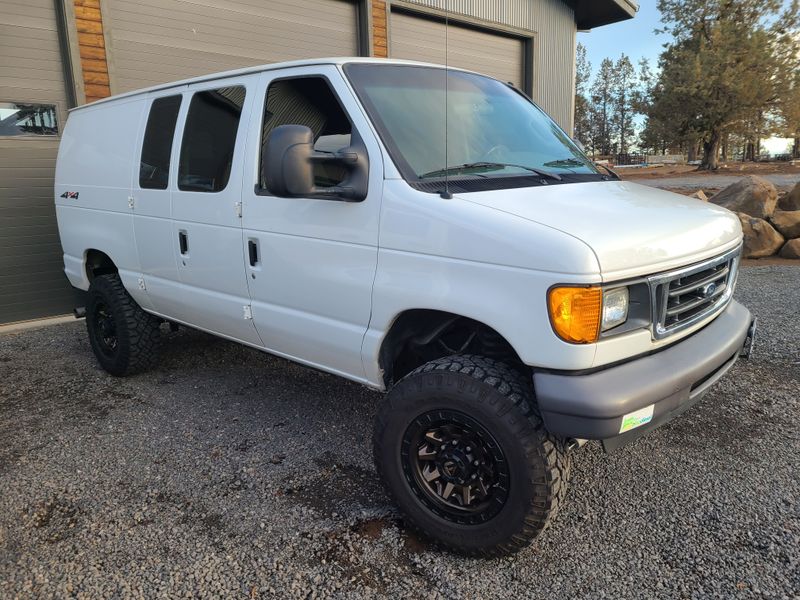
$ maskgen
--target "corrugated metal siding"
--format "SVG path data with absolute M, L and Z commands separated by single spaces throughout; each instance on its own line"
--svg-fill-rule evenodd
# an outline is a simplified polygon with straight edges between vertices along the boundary
M 358 54 L 358 26 L 357 3 L 344 0 L 271 0 L 267 2 L 256 0 L 108 0 L 105 14 L 112 82 L 112 93 L 118 93 L 193 76 L 264 63 L 314 57 Z
M 537 33 L 534 51 L 533 89 L 534 99 L 563 127 L 571 133 L 574 108 L 574 68 L 576 36 L 576 28 L 573 11 L 563 0 L 403 0 L 407 3 L 442 10 L 448 9 L 452 15 L 464 15 L 483 20 L 489 23 L 496 23 Z
M 448 62 L 451 66 L 468 69 L 487 74 L 522 88 L 523 74 L 523 43 L 520 39 L 462 27 L 451 25 L 447 36 Z M 445 27 L 444 23 L 404 13 L 394 13 L 391 18 L 390 48 L 392 57 L 438 63 L 445 63 Z
M 73 294 L 64 274 L 62 253 L 56 225 L 53 194 L 53 178 L 58 139 L 0 137 L 0 323 L 70 312 L 73 306 Z M 53 0 L 2 0 L 0 7 L 0 102 L 36 102 L 58 104 L 58 116 L 62 129 L 65 116 L 66 99 Z

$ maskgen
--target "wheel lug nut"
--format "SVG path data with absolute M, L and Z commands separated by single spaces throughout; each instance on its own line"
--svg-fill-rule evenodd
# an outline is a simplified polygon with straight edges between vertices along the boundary
M 472 481 L 473 480 L 477 478 L 477 475 L 476 474 L 472 474 L 471 477 Z
M 453 440 L 452 442 L 452 446 L 453 444 L 454 446 L 457 445 L 458 441 L 457 443 L 457 440 Z
M 447 447 L 443 444 L 440 449 L 443 450 Z
M 479 461 L 475 460 L 473 463 L 474 466 L 479 466 Z
M 466 452 L 469 452 L 473 449 L 469 446 L 466 447 Z

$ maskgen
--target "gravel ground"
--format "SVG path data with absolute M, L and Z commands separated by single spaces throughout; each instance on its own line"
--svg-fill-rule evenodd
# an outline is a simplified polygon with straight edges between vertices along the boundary
M 162 366 L 152 373 L 117 380 L 101 372 L 90 353 L 83 322 L 0 336 L 0 597 L 163 597 L 198 596 L 319 598 L 328 597 L 488 598 L 553 597 L 585 598 L 800 597 L 800 447 L 798 393 L 800 386 L 800 268 L 770 265 L 743 269 L 737 294 L 761 320 L 755 359 L 741 362 L 697 407 L 673 423 L 609 457 L 591 443 L 575 454 L 568 503 L 555 523 L 533 547 L 514 557 L 489 561 L 466 559 L 441 552 L 409 534 L 382 492 L 370 459 L 371 418 L 379 395 L 360 386 L 186 329 L 170 335 Z

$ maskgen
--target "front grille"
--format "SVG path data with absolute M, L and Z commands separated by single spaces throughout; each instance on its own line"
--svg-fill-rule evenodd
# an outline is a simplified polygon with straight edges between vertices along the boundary
M 733 250 L 707 261 L 648 278 L 651 291 L 653 314 L 653 335 L 657 340 L 678 332 L 722 310 L 731 299 L 735 285 L 741 246 Z

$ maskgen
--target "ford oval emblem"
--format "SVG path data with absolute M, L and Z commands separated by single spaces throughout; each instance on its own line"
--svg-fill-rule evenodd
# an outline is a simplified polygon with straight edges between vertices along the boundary
M 712 296 L 715 292 L 717 288 L 716 284 L 712 282 L 704 286 L 701 290 L 702 296 L 705 298 Z

